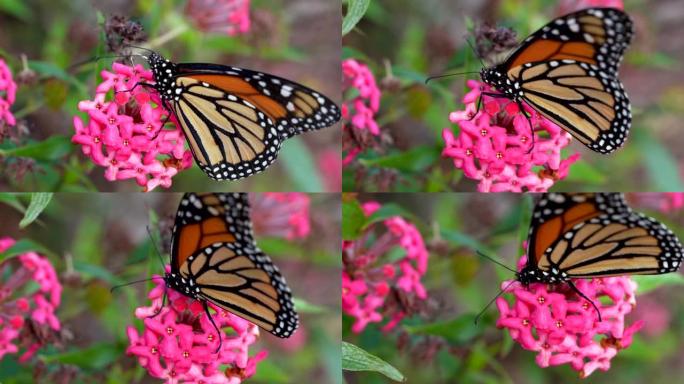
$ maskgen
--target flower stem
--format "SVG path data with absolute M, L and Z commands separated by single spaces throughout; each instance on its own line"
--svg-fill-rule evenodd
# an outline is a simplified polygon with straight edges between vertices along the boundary
M 148 45 L 150 49 L 154 49 L 154 48 L 162 45 L 169 41 L 174 39 L 183 33 L 188 30 L 188 24 L 182 23 L 172 29 L 158 37 L 149 41 Z

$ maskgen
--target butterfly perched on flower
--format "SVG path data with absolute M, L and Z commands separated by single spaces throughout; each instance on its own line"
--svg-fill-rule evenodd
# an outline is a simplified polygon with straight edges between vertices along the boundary
M 174 225 L 171 250 L 171 270 L 164 275 L 164 281 L 168 287 L 203 303 L 207 316 L 211 319 L 207 301 L 255 324 L 276 336 L 284 338 L 291 336 L 298 326 L 298 318 L 287 283 L 269 257 L 258 248 L 253 237 L 249 202 L 245 193 L 208 193 L 204 194 L 188 193 L 183 196 L 178 209 Z
M 592 150 L 605 154 L 613 152 L 624 144 L 631 125 L 631 108 L 628 97 L 618 77 L 618 67 L 634 34 L 633 24 L 629 16 L 621 10 L 613 8 L 590 8 L 569 14 L 555 19 L 525 39 L 509 56 L 503 63 L 481 70 L 480 74 L 483 81 L 503 93 L 484 93 L 489 96 L 509 98 L 518 104 L 522 111 L 522 101 L 564 129 Z
M 147 84 L 157 91 L 165 108 L 172 114 L 185 133 L 196 162 L 209 177 L 218 180 L 236 180 L 261 172 L 274 162 L 284 141 L 301 133 L 321 129 L 332 125 L 339 121 L 341 114 L 339 107 L 327 97 L 298 83 L 274 75 L 236 67 L 202 63 L 174 63 L 151 50 L 147 58 L 155 83 Z
M 626 203 L 621 193 L 596 193 L 574 194 L 550 193 L 542 196 L 534 208 L 528 236 L 527 264 L 518 274 L 518 279 L 524 286 L 533 282 L 552 283 L 566 283 L 579 294 L 571 279 L 615 276 L 637 274 L 660 274 L 677 271 L 681 265 L 684 257 L 684 250 L 678 237 L 663 224 L 641 213 L 634 212 Z

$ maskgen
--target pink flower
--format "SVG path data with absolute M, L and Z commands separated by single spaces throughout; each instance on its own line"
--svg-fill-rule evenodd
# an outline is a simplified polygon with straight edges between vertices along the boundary
M 380 134 L 379 126 L 375 120 L 375 114 L 379 111 L 381 92 L 376 83 L 375 77 L 367 66 L 353 59 L 347 59 L 342 62 L 343 82 L 343 92 L 348 94 L 352 89 L 355 95 L 352 99 L 344 101 L 342 107 L 342 116 L 344 120 L 343 127 L 345 134 L 354 137 L 352 130 L 366 131 L 375 137 Z M 346 153 L 342 164 L 346 165 L 352 162 L 355 157 L 362 149 L 355 140 L 351 142 L 355 142 L 343 148 Z
M 342 189 L 342 159 L 339 151 L 339 147 L 326 149 L 319 155 L 318 160 L 320 171 L 323 176 L 323 179 L 325 187 L 328 192 L 340 192 Z
M 580 373 L 580 377 L 588 377 L 595 369 L 608 370 L 610 366 L 610 361 L 619 350 L 627 348 L 631 344 L 633 334 L 643 326 L 644 321 L 638 321 L 628 326 L 625 322 L 625 317 L 636 305 L 636 284 L 629 276 L 572 280 L 578 289 L 600 308 L 602 321 L 599 321 L 598 315 L 592 304 L 580 296 L 566 284 L 556 284 L 532 283 L 525 287 L 517 281 L 504 281 L 501 285 L 502 289 L 508 286 L 508 291 L 515 297 L 511 306 L 502 296 L 496 302 L 500 315 L 496 327 L 508 329 L 511 337 L 525 349 L 537 352 L 536 362 L 540 367 L 567 364 Z M 518 264 L 519 270 L 526 264 L 526 256 L 522 256 Z
M 200 303 L 171 289 L 166 289 L 163 279 L 159 276 L 154 276 L 156 285 L 148 295 L 153 304 L 148 307 L 141 307 L 136 310 L 136 317 L 143 320 L 144 328 L 140 334 L 132 325 L 126 328 L 130 343 L 127 354 L 137 357 L 140 365 L 146 369 L 151 376 L 163 379 L 168 383 L 186 382 L 191 383 L 223 383 L 236 384 L 253 375 L 256 370 L 256 363 L 266 357 L 267 351 L 261 351 L 253 357 L 248 356 L 249 347 L 257 341 L 259 336 L 258 327 L 210 303 L 213 319 L 219 329 L 230 328 L 219 336 Z M 162 308 L 163 294 L 167 294 L 168 304 Z M 216 352 L 220 344 L 220 350 Z
M 196 28 L 204 32 L 225 34 L 232 36 L 249 32 L 250 28 L 250 0 L 189 0 L 186 5 L 185 12 L 188 18 Z
M 684 207 L 684 192 L 664 192 L 660 193 L 633 193 L 628 196 L 637 201 L 639 204 L 652 209 L 657 209 L 664 213 L 672 213 L 676 212 Z
M 601 7 L 608 7 L 613 8 L 624 9 L 623 0 L 561 0 L 558 6 L 558 14 L 563 15 L 567 14 L 584 9 L 588 8 Z
M 255 232 L 261 235 L 281 237 L 290 240 L 307 237 L 310 232 L 310 198 L 306 193 L 294 192 L 268 192 L 254 195 L 251 201 L 252 205 L 252 220 L 254 225 Z
M 22 339 L 22 344 L 30 345 L 20 358 L 21 363 L 27 361 L 44 345 L 44 340 L 39 340 L 34 335 L 43 332 L 58 331 L 62 328 L 55 312 L 61 301 L 62 286 L 59 282 L 54 268 L 48 259 L 33 252 L 27 252 L 5 260 L 0 265 L 0 290 L 0 361 L 5 354 L 16 353 L 20 350 L 14 342 L 21 334 L 29 318 L 33 323 L 33 328 L 40 327 L 39 332 L 26 332 Z M 4 252 L 16 243 L 12 238 L 0 238 L 0 252 Z M 31 292 L 24 296 L 19 296 L 23 292 Z
M 570 143 L 571 136 L 524 104 L 525 109 L 530 115 L 529 119 L 521 112 L 516 104 L 505 98 L 493 98 L 482 95 L 482 109 L 476 114 L 478 100 L 482 91 L 493 92 L 490 86 L 478 81 L 470 80 L 466 83 L 472 89 L 464 96 L 465 110 L 452 112 L 449 117 L 452 122 L 460 126 L 459 136 L 455 136 L 451 129 L 444 129 L 442 134 L 445 144 L 442 155 L 453 159 L 454 166 L 463 170 L 465 176 L 479 181 L 478 192 L 502 192 L 506 191 L 521 192 L 545 192 L 557 181 L 567 177 L 570 165 L 579 159 L 579 153 L 563 159 L 560 151 Z M 530 148 L 532 141 L 530 125 L 534 131 L 534 147 Z M 541 132 L 547 133 L 540 137 Z
M 345 313 L 356 318 L 351 330 L 356 333 L 362 332 L 369 323 L 379 323 L 383 321 L 383 316 L 387 314 L 389 321 L 382 327 L 382 331 L 390 331 L 405 317 L 409 315 L 403 307 L 396 305 L 394 309 L 387 301 L 389 294 L 393 291 L 409 300 L 427 300 L 427 292 L 421 281 L 422 276 L 426 273 L 428 261 L 428 253 L 421 235 L 414 225 L 399 216 L 387 218 L 382 223 L 372 224 L 356 241 L 343 241 L 343 262 L 345 267 L 342 276 L 342 308 Z M 369 202 L 362 205 L 365 215 L 369 216 L 381 206 L 375 202 Z M 396 260 L 386 260 L 389 252 L 397 247 L 403 249 L 404 255 Z
M 0 58 L 0 125 L 5 123 L 10 126 L 14 126 L 16 123 L 16 119 L 10 111 L 10 108 L 15 101 L 17 86 L 13 79 L 12 74 L 5 62 L 5 61 Z
M 83 153 L 91 158 L 95 164 L 106 168 L 104 177 L 109 181 L 133 179 L 146 191 L 150 191 L 159 186 L 168 188 L 172 185 L 171 178 L 181 170 L 188 168 L 192 165 L 192 153 L 185 149 L 185 138 L 178 125 L 172 129 L 165 129 L 164 124 L 168 115 L 155 91 L 137 83 L 150 83 L 153 78 L 151 72 L 138 65 L 131 67 L 118 63 L 113 63 L 114 72 L 102 71 L 103 82 L 98 85 L 94 100 L 80 101 L 79 110 L 87 113 L 89 118 L 85 123 L 80 117 L 74 117 L 75 135 L 71 138 L 73 142 L 81 145 Z M 114 90 L 113 101 L 106 101 L 108 92 Z

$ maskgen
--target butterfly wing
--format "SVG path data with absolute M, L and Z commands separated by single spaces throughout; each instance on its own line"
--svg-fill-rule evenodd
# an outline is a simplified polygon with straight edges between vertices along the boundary
M 554 20 L 527 38 L 510 56 L 500 68 L 515 84 L 519 84 L 522 98 L 543 115 L 556 123 L 592 149 L 602 153 L 610 153 L 623 145 L 631 124 L 631 110 L 629 100 L 617 75 L 618 67 L 633 36 L 633 24 L 628 15 L 618 9 L 606 8 L 591 8 L 570 14 Z
M 189 193 L 184 196 L 180 204 L 173 233 L 172 256 L 172 272 L 177 274 L 188 282 L 188 288 L 195 297 L 200 297 L 255 324 L 279 337 L 289 337 L 298 326 L 298 319 L 287 283 L 269 257 L 260 250 L 254 242 L 249 214 L 249 205 L 246 194 L 199 194 Z
M 331 100 L 317 92 L 300 84 L 269 74 L 240 68 L 209 64 L 185 63 L 176 65 L 177 75 L 174 79 L 178 98 L 172 103 L 175 116 L 185 132 L 196 160 L 204 172 L 214 179 L 239 179 L 262 171 L 274 161 L 284 140 L 300 133 L 328 127 L 340 120 L 340 110 Z
M 535 208 L 528 237 L 528 266 L 533 266 L 542 271 L 557 270 L 569 277 L 600 277 L 629 274 L 659 274 L 677 270 L 682 262 L 683 254 L 682 245 L 676 236 L 662 224 L 642 214 L 634 212 L 628 207 L 622 195 L 617 193 L 573 194 L 559 194 L 551 193 L 542 197 Z

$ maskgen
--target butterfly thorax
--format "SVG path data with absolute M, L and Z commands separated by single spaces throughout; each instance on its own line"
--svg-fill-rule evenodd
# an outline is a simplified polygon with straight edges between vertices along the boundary
M 533 266 L 528 265 L 519 272 L 516 279 L 522 284 L 526 286 L 531 283 L 535 283 L 537 282 L 553 284 L 569 280 L 567 274 L 554 267 L 553 267 L 548 271 L 542 270 Z
M 178 100 L 178 95 L 182 92 L 182 88 L 177 85 L 175 79 L 177 75 L 177 68 L 176 64 L 164 58 L 160 55 L 156 53 L 152 53 L 147 60 L 154 77 L 155 87 L 163 101 L 173 101 Z
M 517 101 L 524 95 L 520 84 L 518 81 L 507 76 L 503 66 L 499 65 L 494 67 L 484 68 L 480 71 L 480 75 L 483 82 L 493 87 L 504 94 L 508 98 Z
M 163 278 L 167 287 L 172 289 L 184 295 L 198 300 L 203 298 L 199 295 L 200 289 L 196 285 L 192 278 L 187 279 L 174 272 L 167 272 Z

